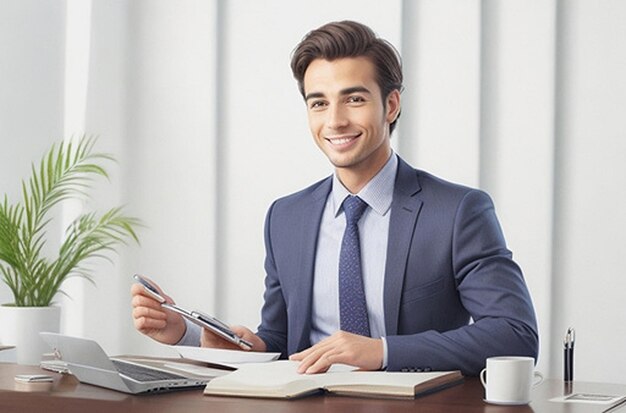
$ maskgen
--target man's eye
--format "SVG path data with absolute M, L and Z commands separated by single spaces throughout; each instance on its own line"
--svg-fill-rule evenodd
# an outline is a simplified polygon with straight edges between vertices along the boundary
M 324 106 L 325 106 L 325 102 L 321 101 L 314 101 L 310 104 L 310 108 L 313 109 L 320 108 Z
M 365 99 L 363 97 L 359 96 L 351 96 L 346 100 L 350 103 L 360 103 L 365 102 Z

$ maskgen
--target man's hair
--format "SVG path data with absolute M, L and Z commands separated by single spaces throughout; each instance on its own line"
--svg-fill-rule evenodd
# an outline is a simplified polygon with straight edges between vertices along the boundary
M 304 75 L 311 62 L 316 59 L 324 59 L 330 61 L 342 58 L 365 57 L 372 62 L 376 70 L 376 80 L 381 92 L 384 106 L 389 93 L 395 90 L 402 91 L 402 83 L 403 79 L 401 59 L 397 50 L 387 41 L 379 37 L 368 27 L 360 23 L 352 21 L 341 21 L 328 23 L 308 33 L 302 40 L 295 49 L 292 56 L 291 67 L 294 76 L 297 81 L 300 92 L 304 98 Z M 394 130 L 399 114 L 390 126 L 390 134 Z

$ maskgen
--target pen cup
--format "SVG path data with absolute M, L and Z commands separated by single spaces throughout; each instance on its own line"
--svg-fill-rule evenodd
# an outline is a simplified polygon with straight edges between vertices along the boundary
M 530 402 L 530 392 L 532 388 L 540 384 L 543 380 L 542 374 L 538 372 L 534 372 L 534 359 L 530 357 L 508 356 L 502 357 L 492 357 L 487 359 L 486 364 L 486 368 L 481 371 L 480 375 L 480 379 L 486 391 L 485 401 L 489 403 L 509 405 L 522 405 Z

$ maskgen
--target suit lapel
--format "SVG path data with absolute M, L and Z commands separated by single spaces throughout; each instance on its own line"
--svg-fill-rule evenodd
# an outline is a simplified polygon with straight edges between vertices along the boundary
M 297 348 L 290 349 L 290 352 L 298 351 L 310 347 L 310 340 L 312 309 L 312 300 L 315 259 L 320 226 L 323 213 L 328 195 L 332 187 L 332 179 L 328 178 L 314 191 L 311 197 L 306 199 L 301 209 L 302 213 L 301 218 L 302 225 L 301 230 L 298 265 L 299 269 L 298 274 L 300 278 L 298 285 L 298 297 L 302 298 L 297 301 L 295 319 L 304 327 L 297 330 L 301 332 L 301 336 L 296 338 Z
M 409 251 L 417 219 L 423 203 L 416 194 L 421 190 L 416 170 L 411 167 L 399 158 L 398 170 L 394 190 L 394 194 L 391 209 L 384 286 L 384 303 L 385 325 L 387 335 L 397 335 L 398 329 L 400 304 Z

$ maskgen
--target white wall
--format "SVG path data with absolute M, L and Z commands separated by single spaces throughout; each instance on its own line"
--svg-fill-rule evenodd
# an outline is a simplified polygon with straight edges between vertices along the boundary
M 64 303 L 65 332 L 97 338 L 110 353 L 133 352 L 166 353 L 165 349 L 133 331 L 127 294 L 134 271 L 154 276 L 180 303 L 214 312 L 228 321 L 255 327 L 259 321 L 263 280 L 263 220 L 270 201 L 330 174 L 330 166 L 309 137 L 304 107 L 289 69 L 290 52 L 307 31 L 328 21 L 348 18 L 363 21 L 397 46 L 404 56 L 406 82 L 398 134 L 392 140 L 401 155 L 415 165 L 452 180 L 487 189 L 493 197 L 509 244 L 524 271 L 537 309 L 541 338 L 539 368 L 555 378 L 561 375 L 561 339 L 568 325 L 577 327 L 576 372 L 577 379 L 623 382 L 624 360 L 612 358 L 626 343 L 624 327 L 620 251 L 625 242 L 626 219 L 619 209 L 626 198 L 624 183 L 626 85 L 625 3 L 613 0 L 421 0 L 314 2 L 231 0 L 226 1 L 94 0 L 91 7 L 89 63 L 84 120 L 86 131 L 101 135 L 98 149 L 114 153 L 121 163 L 111 166 L 112 182 L 98 182 L 93 205 L 101 209 L 121 203 L 148 224 L 140 233 L 143 245 L 125 247 L 115 265 L 100 263 L 96 267 L 97 288 L 80 281 L 70 287 L 75 299 Z M 28 167 L 63 130 L 65 2 L 0 0 L 0 135 L 0 191 L 16 196 L 19 178 L 27 175 Z M 7 287 L 0 285 L 0 300 L 9 301 Z
M 510 248 L 514 253 L 514 257 L 522 267 L 533 298 L 538 318 L 541 352 L 538 367 L 546 372 L 551 353 L 547 350 L 557 351 L 562 339 L 551 341 L 551 293 L 552 283 L 551 270 L 553 218 L 554 118 L 556 109 L 554 104 L 555 76 L 554 69 L 556 1 L 534 0 L 523 2 L 485 1 L 482 6 L 481 116 L 480 185 L 492 195 Z
M 626 244 L 626 215 L 623 211 L 626 199 L 626 167 L 624 161 L 626 153 L 626 42 L 626 3 L 618 1 L 589 2 L 578 0 L 570 2 L 560 12 L 559 43 L 556 97 L 559 110 L 556 119 L 555 218 L 553 284 L 554 327 L 553 332 L 563 332 L 569 324 L 577 327 L 577 371 L 588 380 L 625 382 L 626 359 L 620 355 L 626 345 L 626 301 L 624 297 L 624 248 Z M 551 364 L 555 372 L 559 367 L 559 361 L 553 358 Z
M 188 0 L 180 2 L 146 1 L 94 2 L 92 36 L 92 58 L 87 109 L 87 129 L 107 137 L 102 147 L 121 155 L 116 192 L 108 196 L 107 202 L 127 203 L 129 212 L 141 217 L 147 226 L 140 230 L 141 247 L 132 246 L 126 250 L 113 274 L 109 264 L 101 265 L 97 290 L 87 285 L 85 291 L 89 304 L 83 327 L 77 329 L 85 335 L 98 337 L 111 352 L 164 352 L 163 348 L 135 332 L 132 327 L 129 294 L 132 273 L 144 273 L 158 281 L 169 294 L 186 305 L 214 312 L 215 280 L 217 142 L 216 127 L 217 52 L 216 3 Z M 110 308 L 111 331 L 103 334 L 101 327 L 91 321 L 99 319 L 103 308 Z
M 4 193 L 14 202 L 21 194 L 21 179 L 26 178 L 30 172 L 31 162 L 39 160 L 52 142 L 63 137 L 64 62 L 65 18 L 65 2 L 54 0 L 27 0 L 23 1 L 0 1 L 0 195 L 4 201 Z M 0 303 L 13 302 L 9 289 L 0 282 Z M 52 229 L 58 231 L 59 224 L 55 222 Z

